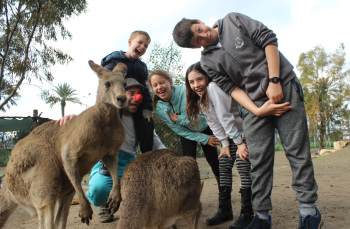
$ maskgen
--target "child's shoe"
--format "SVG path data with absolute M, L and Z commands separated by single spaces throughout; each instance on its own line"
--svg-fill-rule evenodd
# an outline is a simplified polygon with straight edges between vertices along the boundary
M 323 226 L 323 222 L 321 216 L 321 215 L 318 209 L 316 207 L 316 215 L 312 216 L 313 215 L 309 215 L 305 217 L 300 216 L 299 218 L 299 222 L 298 229 L 319 229 Z
M 271 218 L 270 216 L 268 220 L 260 219 L 256 214 L 255 216 L 250 224 L 246 227 L 243 229 L 271 229 Z
M 252 195 L 251 190 L 250 188 L 246 189 L 242 189 L 241 187 L 240 191 L 241 195 L 241 210 L 239 218 L 231 225 L 230 225 L 229 229 L 242 229 L 246 227 L 250 224 L 254 217 L 254 213 L 252 207 L 251 197 Z
M 218 210 L 214 216 L 206 220 L 206 224 L 209 226 L 217 225 L 233 219 L 232 207 L 231 202 L 231 193 L 232 187 L 231 187 L 224 186 L 219 188 L 219 206 Z

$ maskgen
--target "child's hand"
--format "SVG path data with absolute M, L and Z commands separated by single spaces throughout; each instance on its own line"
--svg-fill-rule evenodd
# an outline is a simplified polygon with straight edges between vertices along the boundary
M 149 122 L 151 122 L 151 121 L 153 117 L 153 115 L 152 111 L 145 109 L 141 112 L 143 113 L 143 117 Z
M 265 116 L 269 116 L 271 115 L 276 116 L 280 116 L 291 109 L 290 103 L 288 102 L 287 102 L 280 104 L 274 104 L 271 100 L 267 100 L 261 107 L 259 107 L 257 112 L 256 115 L 261 117 Z
M 247 160 L 249 155 L 248 150 L 246 144 L 242 143 L 244 144 L 237 145 L 237 153 L 242 160 Z
M 231 158 L 229 147 L 230 146 L 225 146 L 227 147 L 223 147 L 220 149 L 220 153 L 218 157 L 220 158 L 222 157 L 226 157 Z
M 63 117 L 55 122 L 56 123 L 60 125 L 61 126 L 62 126 L 67 122 L 77 116 L 75 115 L 67 115 Z
M 208 143 L 207 144 L 214 147 L 218 146 L 220 143 L 220 141 L 214 136 L 209 136 L 208 141 Z
M 168 113 L 170 120 L 175 123 L 176 122 L 178 118 L 178 114 L 176 113 Z
M 280 102 L 283 98 L 283 94 L 282 87 L 280 83 L 272 83 L 270 82 L 267 89 L 266 94 L 270 101 L 271 99 L 272 103 L 276 103 Z

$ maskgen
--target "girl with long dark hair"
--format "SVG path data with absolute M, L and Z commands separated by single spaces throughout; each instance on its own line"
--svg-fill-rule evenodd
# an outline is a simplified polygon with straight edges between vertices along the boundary
M 232 214 L 231 198 L 232 184 L 232 169 L 235 162 L 240 176 L 241 210 L 239 217 L 230 228 L 243 228 L 249 224 L 254 216 L 251 199 L 251 184 L 250 163 L 248 159 L 248 151 L 245 142 L 243 141 L 242 120 L 239 115 L 238 109 L 238 105 L 213 82 L 209 82 L 209 78 L 202 69 L 199 62 L 190 66 L 187 71 L 185 80 L 187 96 L 187 114 L 191 120 L 196 120 L 201 113 L 205 115 L 209 126 L 216 137 L 220 140 L 221 144 L 219 159 L 220 182 L 219 205 L 219 210 L 212 218 L 207 220 L 208 224 L 212 225 L 221 219 L 224 214 Z M 237 152 L 240 157 L 236 157 Z

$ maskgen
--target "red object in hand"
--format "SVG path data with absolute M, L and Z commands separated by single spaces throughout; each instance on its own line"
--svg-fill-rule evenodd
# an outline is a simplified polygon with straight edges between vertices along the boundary
M 143 99 L 143 98 L 142 94 L 135 94 L 133 97 L 134 102 L 139 103 L 141 103 Z

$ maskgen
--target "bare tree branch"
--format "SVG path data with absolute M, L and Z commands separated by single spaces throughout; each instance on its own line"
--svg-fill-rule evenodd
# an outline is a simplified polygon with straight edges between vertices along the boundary
M 8 33 L 7 32 L 6 41 L 6 47 L 4 52 L 3 57 L 2 65 L 0 71 L 0 83 L 1 83 L 4 77 L 4 70 L 6 65 L 6 61 L 11 43 L 14 34 L 17 29 L 18 24 L 20 20 L 20 12 L 22 7 L 22 3 L 19 3 L 17 10 L 17 17 L 13 29 L 11 30 L 9 21 L 8 20 L 8 13 L 7 6 L 5 6 L 6 19 L 7 29 L 12 32 Z
M 38 25 L 40 17 L 41 5 L 40 3 L 39 5 L 34 25 L 28 40 L 25 51 L 25 56 L 23 61 L 24 65 L 24 69 L 23 69 L 21 74 L 20 79 L 17 83 L 15 87 L 9 95 L 0 105 L 0 109 L 2 109 L 5 105 L 16 93 L 18 89 L 21 85 L 24 79 L 27 72 L 26 69 L 29 61 L 29 51 L 31 43 Z

